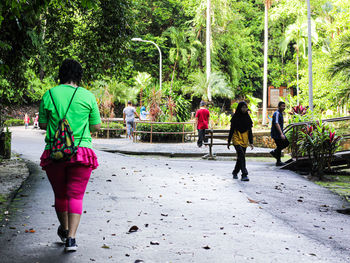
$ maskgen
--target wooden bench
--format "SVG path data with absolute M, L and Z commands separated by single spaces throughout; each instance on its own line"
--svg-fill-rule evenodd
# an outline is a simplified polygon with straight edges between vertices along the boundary
M 208 145 L 209 147 L 209 154 L 208 158 L 213 159 L 212 148 L 214 145 L 227 145 L 227 142 L 230 130 L 226 129 L 219 129 L 215 130 L 211 129 L 207 129 L 209 130 L 206 130 L 205 138 L 208 139 L 208 142 L 205 142 L 204 145 Z M 214 142 L 214 139 L 220 139 L 223 141 L 221 142 Z

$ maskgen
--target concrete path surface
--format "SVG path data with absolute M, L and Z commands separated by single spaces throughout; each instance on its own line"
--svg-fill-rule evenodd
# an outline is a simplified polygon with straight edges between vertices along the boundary
M 178 143 L 144 143 L 140 142 L 134 143 L 133 141 L 126 138 L 120 138 L 116 139 L 94 139 L 94 148 L 100 150 L 115 153 L 119 153 L 133 155 L 153 155 L 173 157 L 202 157 L 209 154 L 209 147 L 207 146 L 197 147 L 196 142 Z M 213 151 L 213 155 L 220 156 L 236 156 L 236 154 L 233 146 L 228 150 L 226 145 L 214 145 L 212 149 Z M 270 157 L 272 156 L 268 153 L 272 150 L 267 148 L 262 148 L 256 147 L 252 150 L 248 146 L 247 153 L 247 157 Z M 214 143 L 219 142 L 221 143 L 225 141 L 221 140 L 214 140 Z
M 242 182 L 231 177 L 234 161 L 211 161 L 186 158 L 173 159 L 153 156 L 133 156 L 97 151 L 100 167 L 93 172 L 87 188 L 84 203 L 84 211 L 77 235 L 78 252 L 65 254 L 56 234 L 58 225 L 53 206 L 53 194 L 45 174 L 39 167 L 39 158 L 43 148 L 43 134 L 39 131 L 27 131 L 15 129 L 13 133 L 13 150 L 22 154 L 22 158 L 27 160 L 31 174 L 14 201 L 9 212 L 8 219 L 0 229 L 0 262 L 138 262 L 208 262 L 350 262 L 350 236 L 349 217 L 335 211 L 347 204 L 339 197 L 292 172 L 278 170 L 271 162 L 249 161 L 248 166 L 250 182 Z M 133 226 L 138 226 L 138 231 L 128 234 L 128 230 Z

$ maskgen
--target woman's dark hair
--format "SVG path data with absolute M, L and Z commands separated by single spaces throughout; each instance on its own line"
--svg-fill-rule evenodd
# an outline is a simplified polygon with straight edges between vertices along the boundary
M 78 61 L 71 59 L 65 59 L 59 69 L 59 76 L 60 84 L 62 84 L 72 82 L 78 85 L 79 85 L 82 78 L 83 72 L 82 66 L 81 65 Z
M 242 102 L 239 102 L 236 108 L 235 114 L 242 114 L 241 108 L 244 106 L 246 106 L 248 109 L 248 106 L 246 102 L 244 101 L 240 101 Z
M 248 113 L 243 114 L 242 110 L 241 110 L 243 106 L 246 106 L 248 109 L 248 106 L 246 102 L 242 101 L 238 103 L 236 110 L 231 119 L 231 128 L 233 128 L 237 130 L 242 133 L 246 131 L 252 127 L 253 125 L 253 123 L 249 114 Z

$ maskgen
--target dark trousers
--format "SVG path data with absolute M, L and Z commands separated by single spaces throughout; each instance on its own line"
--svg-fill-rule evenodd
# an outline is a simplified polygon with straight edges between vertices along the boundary
M 277 147 L 274 151 L 275 152 L 275 156 L 277 160 L 277 162 L 281 162 L 281 153 L 283 149 L 289 146 L 289 142 L 286 138 L 285 140 L 279 139 L 274 139 L 275 143 Z
M 198 139 L 197 143 L 198 147 L 201 147 L 203 144 L 204 141 L 205 143 L 209 141 L 207 140 L 209 139 L 205 138 L 205 133 L 206 129 L 198 129 Z
M 238 174 L 240 170 L 242 173 L 242 175 L 248 175 L 248 172 L 246 168 L 246 162 L 245 158 L 246 148 L 239 145 L 234 145 L 237 155 L 237 159 L 235 167 L 233 171 L 234 174 Z

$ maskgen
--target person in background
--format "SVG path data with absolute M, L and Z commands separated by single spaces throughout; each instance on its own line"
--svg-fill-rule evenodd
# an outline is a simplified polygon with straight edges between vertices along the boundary
M 46 135 L 45 140 L 46 144 L 45 149 L 41 157 L 41 161 L 40 165 L 46 172 L 55 196 L 55 209 L 60 224 L 56 233 L 65 244 L 65 252 L 77 251 L 76 234 L 82 212 L 84 194 L 92 171 L 97 168 L 98 164 L 96 155 L 92 149 L 92 145 L 90 132 L 94 132 L 101 128 L 101 120 L 95 96 L 89 91 L 79 86 L 82 77 L 83 71 L 82 67 L 79 62 L 71 59 L 65 59 L 59 69 L 59 75 L 60 85 L 52 88 L 43 95 L 39 111 L 39 128 L 46 130 Z M 77 153 L 68 160 L 58 162 L 50 158 L 53 137 L 60 119 L 66 117 L 73 132 L 75 143 L 79 142 L 78 146 Z
M 33 130 L 35 128 L 39 128 L 39 121 L 38 123 L 39 117 L 39 113 L 35 113 L 36 117 L 35 115 L 35 118 L 33 118 Z
M 208 129 L 208 125 L 210 116 L 210 112 L 209 111 L 206 107 L 206 105 L 205 101 L 201 101 L 200 104 L 200 109 L 197 110 L 195 117 L 195 124 L 197 128 L 198 132 L 198 138 L 197 145 L 198 147 L 202 147 L 203 143 L 205 143 L 209 140 L 205 137 L 206 129 Z
M 147 119 L 147 115 L 149 115 L 149 112 L 147 112 L 145 107 L 143 105 L 140 110 L 140 120 L 146 120 Z
M 25 129 L 27 129 L 29 125 L 30 121 L 30 119 L 27 113 L 25 113 L 24 121 L 25 127 Z
M 284 133 L 283 132 L 283 123 L 284 125 L 283 113 L 285 109 L 286 105 L 282 100 L 278 104 L 278 110 L 273 114 L 272 121 L 271 132 L 271 136 L 274 140 L 276 145 L 277 146 L 275 150 L 271 151 L 270 153 L 275 159 L 276 157 L 276 166 L 282 166 L 286 164 L 281 161 L 281 155 L 284 148 L 288 147 L 289 143 L 289 142 Z
M 230 149 L 231 139 L 237 154 L 237 158 L 235 167 L 233 171 L 232 170 L 233 179 L 238 179 L 238 174 L 241 170 L 242 174 L 241 181 L 249 181 L 248 174 L 246 167 L 246 158 L 245 160 L 246 149 L 249 144 L 252 150 L 254 147 L 253 142 L 253 138 L 252 129 L 253 123 L 249 114 L 248 113 L 248 106 L 246 102 L 242 101 L 237 105 L 236 110 L 231 119 L 231 123 L 229 135 L 227 144 L 227 148 Z
M 129 139 L 132 139 L 133 135 L 134 136 L 133 132 L 133 128 L 134 124 L 135 114 L 139 119 L 140 117 L 136 111 L 136 109 L 132 106 L 132 102 L 130 101 L 128 101 L 127 105 L 128 106 L 123 109 L 123 120 L 125 125 L 126 123 L 127 131 L 127 135 Z

